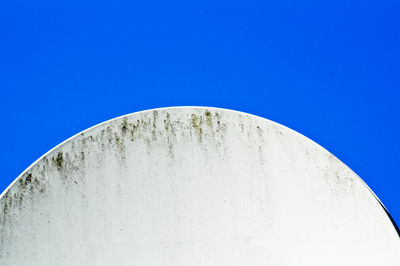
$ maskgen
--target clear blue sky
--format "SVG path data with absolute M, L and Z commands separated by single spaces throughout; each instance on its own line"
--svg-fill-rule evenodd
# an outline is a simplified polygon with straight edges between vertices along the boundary
M 270 119 L 300 132 L 325 147 L 361 176 L 388 208 L 398 223 L 400 222 L 400 118 L 400 1 L 331 0 L 323 1 L 255 1 L 251 0 L 147 1 L 32 1 L 2 0 L 0 4 L 0 113 L 2 118 L 0 136 L 2 141 L 0 187 L 1 192 L 27 167 L 48 150 L 69 137 L 100 122 L 125 114 L 149 108 L 182 105 L 212 106 L 240 110 Z

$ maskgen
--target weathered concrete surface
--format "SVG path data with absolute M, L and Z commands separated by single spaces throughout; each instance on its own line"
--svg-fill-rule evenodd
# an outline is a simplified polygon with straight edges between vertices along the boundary
M 0 265 L 151 265 L 155 266 L 202 265 L 364 265 L 400 265 L 400 240 L 390 220 L 379 202 L 364 183 L 347 167 L 328 152 L 307 138 L 287 128 L 267 120 L 243 113 L 213 108 L 169 108 L 135 113 L 106 122 L 75 136 L 52 150 L 27 169 L 2 195 L 0 202 Z

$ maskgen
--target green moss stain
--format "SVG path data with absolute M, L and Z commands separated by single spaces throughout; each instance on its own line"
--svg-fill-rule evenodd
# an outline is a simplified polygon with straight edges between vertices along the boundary
M 32 182 L 32 174 L 30 173 L 28 174 L 27 175 L 25 179 L 25 185 L 27 185 Z
M 206 110 L 205 113 L 206 122 L 209 127 L 212 127 L 213 126 L 212 119 L 212 113 L 208 110 Z
M 203 129 L 202 131 L 203 118 L 200 116 L 198 116 L 194 114 L 192 114 L 191 117 L 191 124 L 193 128 L 196 132 L 198 136 L 200 143 L 202 140 Z
M 167 112 L 166 117 L 164 120 L 164 128 L 167 132 L 172 129 L 173 129 L 172 126 L 172 124 L 170 118 L 170 114 L 168 113 Z
M 3 212 L 5 214 L 7 214 L 8 210 L 8 206 L 7 202 L 4 203 Z
M 64 159 L 63 154 L 62 152 L 58 152 L 58 153 L 55 159 L 55 163 L 58 170 L 61 171 L 63 167 Z
M 154 110 L 153 113 L 152 129 L 152 139 L 155 140 L 157 139 L 156 128 L 157 130 L 157 125 L 158 111 Z
M 124 118 L 122 121 L 121 128 L 121 132 L 122 130 L 123 135 L 127 135 L 126 134 L 128 130 L 129 125 L 127 119 L 128 118 Z

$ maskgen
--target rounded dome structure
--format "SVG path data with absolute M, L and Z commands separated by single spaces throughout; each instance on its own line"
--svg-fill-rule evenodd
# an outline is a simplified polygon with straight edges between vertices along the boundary
M 2 195 L 0 201 L 0 265 L 137 265 L 166 266 L 189 265 L 193 266 L 230 265 L 240 266 L 259 265 L 400 265 L 400 240 L 395 227 L 378 199 L 355 173 L 326 150 L 302 135 L 274 122 L 249 114 L 223 109 L 199 107 L 177 107 L 145 111 L 120 117 L 95 126 L 67 140 L 43 156 L 18 177 Z

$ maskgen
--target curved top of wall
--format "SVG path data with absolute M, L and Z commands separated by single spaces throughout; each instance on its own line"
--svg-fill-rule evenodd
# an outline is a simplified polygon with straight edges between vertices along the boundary
M 0 197 L 0 265 L 169 265 L 400 265 L 400 240 L 395 227 L 378 199 L 355 173 L 322 147 L 298 133 L 272 121 L 237 111 L 204 107 L 175 107 L 138 112 L 102 123 L 74 136 L 56 147 L 40 158 L 18 177 Z

